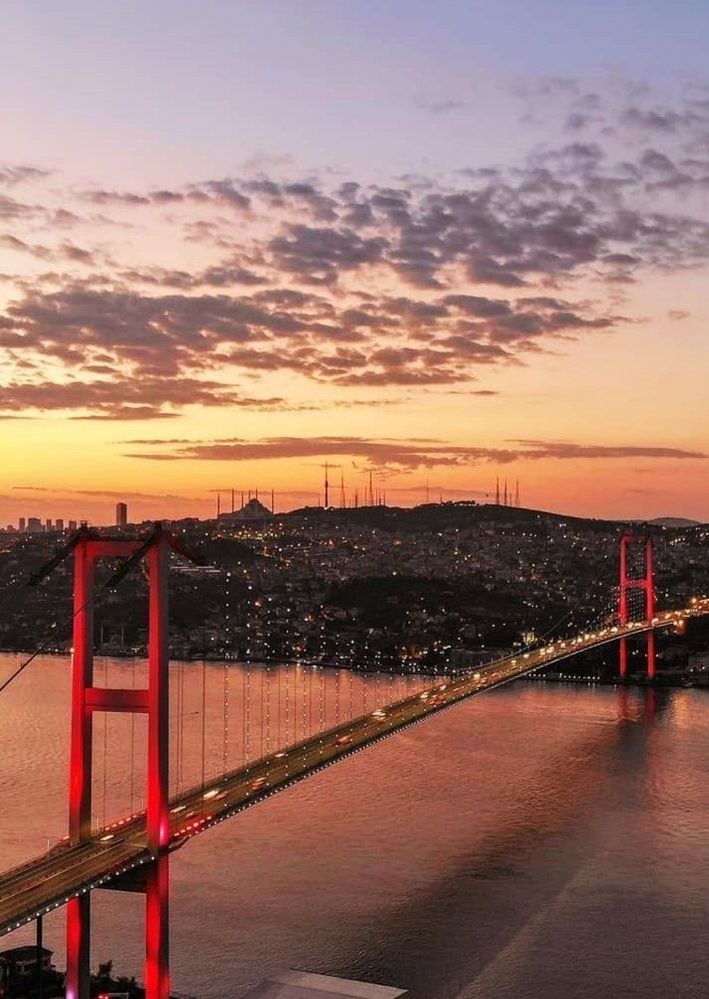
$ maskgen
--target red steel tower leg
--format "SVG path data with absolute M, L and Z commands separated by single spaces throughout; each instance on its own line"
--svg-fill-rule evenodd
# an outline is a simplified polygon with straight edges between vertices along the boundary
M 91 831 L 91 793 L 92 715 L 86 708 L 85 691 L 93 683 L 93 600 L 94 564 L 88 541 L 80 541 L 75 550 L 72 681 L 72 704 L 69 795 L 69 833 L 72 846 L 88 838 Z M 66 999 L 89 999 L 90 921 L 90 895 L 87 893 L 67 903 L 67 958 Z
M 146 949 L 145 972 L 146 999 L 170 999 L 169 952 L 169 862 L 167 852 L 162 852 L 150 866 L 146 879 Z
M 168 544 L 161 539 L 149 552 L 150 609 L 149 624 L 149 709 L 148 732 L 148 795 L 147 818 L 148 842 L 155 859 L 147 876 L 146 893 L 146 964 L 145 969 L 146 999 L 170 999 L 168 914 L 169 910 L 169 864 L 167 848 L 169 841 L 169 728 L 168 643 L 167 629 L 168 615 Z
M 149 568 L 149 681 L 147 691 L 93 687 L 93 615 L 94 563 L 97 558 L 129 557 L 144 552 L 141 542 L 103 540 L 97 537 L 84 538 L 75 545 L 71 744 L 70 759 L 69 824 L 70 840 L 73 845 L 91 840 L 92 722 L 93 711 L 127 711 L 148 713 L 148 758 L 147 843 L 153 858 L 146 875 L 146 952 L 145 971 L 146 999 L 170 999 L 168 914 L 169 910 L 169 761 L 168 556 L 172 542 L 158 530 L 154 542 L 146 550 Z M 90 975 L 90 891 L 67 903 L 67 958 L 66 999 L 89 999 Z
M 646 612 L 647 620 L 651 622 L 655 615 L 654 552 L 652 539 L 649 535 L 646 539 L 645 557 L 646 574 L 645 578 Z M 655 680 L 656 670 L 656 653 L 655 632 L 651 629 L 647 634 L 646 656 L 647 662 L 647 676 L 650 681 Z
M 620 579 L 619 602 L 619 622 L 621 626 L 628 623 L 628 604 L 627 553 L 630 536 L 623 533 L 620 540 Z M 622 680 L 627 679 L 627 642 L 626 638 L 621 638 L 619 645 L 619 675 Z
M 622 680 L 627 679 L 628 665 L 628 660 L 627 641 L 625 638 L 621 638 L 619 644 L 619 675 Z
M 655 600 L 653 554 L 653 544 L 651 536 L 639 537 L 624 533 L 620 540 L 620 576 L 619 621 L 621 626 L 627 624 L 629 619 L 628 608 L 628 594 L 631 589 L 638 589 L 643 591 L 645 598 L 645 618 L 649 623 L 655 616 Z M 643 577 L 633 577 L 628 575 L 628 549 L 631 544 L 640 544 L 644 546 L 645 569 Z M 647 678 L 654 681 L 656 670 L 656 648 L 654 631 L 650 629 L 647 633 Z M 619 672 L 621 679 L 626 679 L 628 669 L 627 638 L 621 638 L 619 644 Z

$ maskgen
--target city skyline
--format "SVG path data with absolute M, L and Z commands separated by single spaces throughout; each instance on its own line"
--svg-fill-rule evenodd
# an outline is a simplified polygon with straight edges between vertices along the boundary
M 539 1 L 524 8 L 451 3 L 436 12 L 423 3 L 262 5 L 160 3 L 123 13 L 105 4 L 12 4 L 0 73 L 9 136 L 0 168 L 0 347 L 4 358 L 0 410 L 5 459 L 0 480 L 0 524 L 36 515 L 110 522 L 118 499 L 127 501 L 133 518 L 211 516 L 220 483 L 274 491 L 285 509 L 322 501 L 322 464 L 333 467 L 336 506 L 342 473 L 351 498 L 373 472 L 393 506 L 423 502 L 427 480 L 432 498 L 491 499 L 496 478 L 523 481 L 525 506 L 587 516 L 640 519 L 674 515 L 709 520 L 704 286 L 709 253 L 709 94 L 701 44 L 709 12 L 694 2 L 671 7 L 679 30 L 667 37 L 668 4 L 659 4 L 639 23 L 626 11 L 603 6 L 604 34 L 592 31 L 593 12 Z M 517 27 L 502 46 L 513 9 Z

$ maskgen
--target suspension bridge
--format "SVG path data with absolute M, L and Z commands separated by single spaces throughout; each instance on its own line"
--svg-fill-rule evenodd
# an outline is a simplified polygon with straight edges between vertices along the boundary
M 655 633 L 664 629 L 680 629 L 688 618 L 709 614 L 709 598 L 694 598 L 686 608 L 656 612 L 652 538 L 627 534 L 621 536 L 619 603 L 615 622 L 505 656 L 456 676 L 416 681 L 413 693 L 393 683 L 373 707 L 365 699 L 341 698 L 338 683 L 334 715 L 324 707 L 324 688 L 320 688 L 319 723 L 297 726 L 285 703 L 285 736 L 279 723 L 275 740 L 269 733 L 260 755 L 252 759 L 248 753 L 237 768 L 227 769 L 208 780 L 204 771 L 200 783 L 170 791 L 169 676 L 167 620 L 169 553 L 192 560 L 194 556 L 169 533 L 157 527 L 145 540 L 111 540 L 84 530 L 35 577 L 41 580 L 69 553 L 74 556 L 74 591 L 71 730 L 68 837 L 38 857 L 0 875 L 0 936 L 67 906 L 67 963 L 66 994 L 69 999 L 89 999 L 90 893 L 99 888 L 143 892 L 146 898 L 146 947 L 145 982 L 147 999 L 170 999 L 168 936 L 169 856 L 191 838 L 321 770 L 466 699 L 577 655 L 618 642 L 620 679 L 628 676 L 627 642 L 640 638 L 646 643 L 648 680 L 655 678 Z M 146 564 L 149 587 L 149 634 L 147 684 L 145 688 L 99 686 L 95 684 L 93 650 L 94 571 L 99 559 L 121 560 L 112 582 L 120 581 L 138 562 Z M 147 807 L 108 824 L 92 822 L 93 716 L 105 712 L 147 716 Z M 631 571 L 631 552 L 640 550 L 644 559 L 640 573 Z M 250 707 L 243 701 L 243 720 L 248 725 Z M 631 608 L 635 594 L 642 598 L 642 607 Z M 262 684 L 259 724 L 264 724 Z

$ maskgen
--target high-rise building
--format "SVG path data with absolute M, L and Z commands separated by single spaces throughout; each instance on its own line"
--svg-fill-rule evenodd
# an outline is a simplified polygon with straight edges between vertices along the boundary
M 55 522 L 55 529 L 59 532 L 64 532 L 64 522 L 63 518 L 57 518 Z
M 26 529 L 26 521 L 25 517 L 20 517 L 18 523 L 18 530 L 23 533 Z
M 31 533 L 41 533 L 43 530 L 43 526 L 40 518 L 36 517 L 29 517 L 27 523 L 27 531 Z
M 45 528 L 47 532 L 51 531 L 53 527 L 52 522 L 52 521 L 49 517 L 46 521 L 46 528 Z
M 116 503 L 116 525 L 122 527 L 128 523 L 128 509 L 127 504 L 123 502 Z
M 73 532 L 77 530 L 77 521 L 75 520 L 69 520 L 68 525 L 68 530 Z

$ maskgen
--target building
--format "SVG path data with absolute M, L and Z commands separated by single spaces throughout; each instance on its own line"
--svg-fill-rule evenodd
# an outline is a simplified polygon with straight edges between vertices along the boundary
M 26 529 L 26 521 L 25 517 L 20 517 L 18 523 L 18 530 L 23 533 Z
M 220 514 L 219 519 L 221 522 L 232 523 L 257 523 L 267 521 L 273 519 L 273 513 L 257 498 L 252 498 L 238 510 L 234 512 Z
M 69 520 L 68 525 L 68 530 L 73 532 L 77 530 L 77 521 L 75 520 Z
M 120 502 L 116 504 L 116 526 L 123 527 L 127 525 L 128 521 L 128 508 L 126 502 Z
M 59 532 L 64 532 L 64 522 L 63 518 L 57 518 L 55 522 L 55 529 Z
M 40 518 L 36 517 L 29 517 L 27 521 L 27 531 L 31 533 L 41 533 L 44 529 Z
M 32 945 L 24 945 L 0 952 L 0 959 L 5 965 L 9 971 L 10 976 L 24 978 L 36 974 L 37 956 L 37 948 Z M 41 948 L 41 962 L 43 971 L 53 971 L 52 956 L 53 952 L 45 948 Z
M 9 949 L 0 953 L 0 998 L 31 995 L 33 986 L 36 982 L 38 968 L 37 967 L 38 949 L 33 944 Z M 40 961 L 43 996 L 57 996 L 63 994 L 59 991 L 62 976 L 58 974 L 52 961 L 52 951 L 42 947 Z
M 398 999 L 409 993 L 397 988 L 344 979 L 337 977 L 290 970 L 286 972 L 269 976 L 258 986 L 247 994 L 246 999 Z

